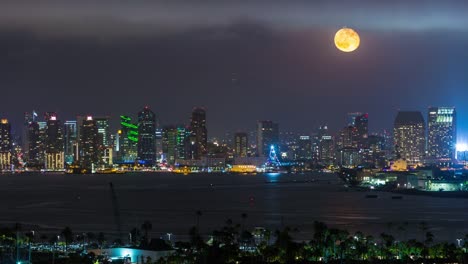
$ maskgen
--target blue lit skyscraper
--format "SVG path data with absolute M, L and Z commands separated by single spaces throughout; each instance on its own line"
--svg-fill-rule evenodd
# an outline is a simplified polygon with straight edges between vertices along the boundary
M 156 125 L 156 121 L 155 114 L 146 106 L 143 110 L 138 113 L 138 160 L 145 165 L 149 166 L 153 166 L 156 161 Z
M 430 107 L 428 113 L 428 157 L 434 160 L 453 160 L 455 157 L 457 138 L 456 127 L 456 111 L 454 107 Z

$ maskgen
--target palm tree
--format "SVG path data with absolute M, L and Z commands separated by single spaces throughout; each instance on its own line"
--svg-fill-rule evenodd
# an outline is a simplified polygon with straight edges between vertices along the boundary
M 201 230 L 199 228 L 199 219 L 202 215 L 202 211 L 201 210 L 197 210 L 196 212 L 196 216 L 197 224 L 196 222 L 197 226 L 197 230 Z
M 73 233 L 70 227 L 69 228 L 68 226 L 64 228 L 61 233 L 63 235 L 65 242 L 65 251 L 67 251 L 68 247 L 68 246 L 72 241 L 73 243 Z
M 242 222 L 242 231 L 244 231 L 245 226 L 245 222 L 248 216 L 247 213 L 243 213 L 241 214 Z
M 152 231 L 152 225 L 150 221 L 147 220 L 142 224 L 141 229 L 145 232 L 145 236 L 144 239 L 147 244 L 148 241 L 148 233 L 151 229 Z

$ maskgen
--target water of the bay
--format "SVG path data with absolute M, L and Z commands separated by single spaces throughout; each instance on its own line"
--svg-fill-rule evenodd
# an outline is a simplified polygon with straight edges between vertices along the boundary
M 242 223 L 242 214 L 246 212 L 245 227 L 264 227 L 273 230 L 288 226 L 298 228 L 295 238 L 306 241 L 312 237 L 314 220 L 322 221 L 333 227 L 346 229 L 352 232 L 359 231 L 376 236 L 383 232 L 392 233 L 399 239 L 422 238 L 423 234 L 419 226 L 422 221 L 426 222 L 437 239 L 452 242 L 468 233 L 468 199 L 440 198 L 436 197 L 403 195 L 403 199 L 391 199 L 395 194 L 379 192 L 377 198 L 366 198 L 366 192 L 347 190 L 334 174 L 261 174 L 253 175 L 231 174 L 194 174 L 186 175 L 166 173 L 140 173 L 138 174 L 94 175 L 26 174 L 0 175 L 0 225 L 9 225 L 18 222 L 51 232 L 69 226 L 76 232 L 104 232 L 110 235 L 115 234 L 116 228 L 109 183 L 113 181 L 122 222 L 122 229 L 126 234 L 134 227 L 140 227 L 144 220 L 152 222 L 152 236 L 163 236 L 167 233 L 172 233 L 172 240 L 186 239 L 189 228 L 197 223 L 196 211 L 200 210 L 202 214 L 199 218 L 200 231 L 207 235 L 213 230 L 222 226 L 229 217 L 236 223 Z

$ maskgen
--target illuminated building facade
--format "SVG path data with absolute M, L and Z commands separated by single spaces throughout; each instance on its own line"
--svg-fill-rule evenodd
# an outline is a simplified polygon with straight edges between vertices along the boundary
M 81 125 L 80 132 L 80 144 L 81 148 L 80 153 L 80 161 L 82 168 L 87 169 L 89 173 L 99 162 L 98 150 L 99 144 L 99 139 L 97 125 L 95 121 L 92 116 L 87 116 L 85 120 L 83 120 Z
M 358 144 L 357 140 L 358 138 L 357 131 L 356 127 L 352 126 L 348 126 L 344 128 L 339 132 L 338 137 L 336 141 L 336 145 L 338 150 L 344 148 L 357 148 Z
M 105 167 L 112 164 L 112 157 L 110 156 L 113 152 L 112 149 L 112 145 L 111 134 L 109 128 L 109 116 L 103 116 L 99 117 L 93 117 L 96 122 L 98 133 L 98 149 L 99 167 Z
M 247 157 L 248 149 L 248 137 L 247 133 L 241 132 L 237 132 L 239 133 L 235 133 L 234 140 L 234 148 L 235 156 L 238 157 Z
M 156 119 L 155 114 L 148 108 L 150 107 L 146 107 L 138 113 L 138 161 L 146 166 L 153 166 L 156 162 L 156 141 L 155 139 L 156 135 Z
M 109 117 L 105 116 L 107 117 L 94 117 L 94 119 L 96 122 L 97 127 L 100 141 L 100 145 L 104 148 L 106 148 L 110 146 L 111 144 L 110 138 L 109 121 Z
M 29 138 L 29 128 L 31 123 L 35 122 L 36 116 L 37 118 L 37 113 L 34 111 L 31 112 L 25 112 L 24 115 L 24 120 L 22 134 L 22 142 L 23 158 L 26 160 L 30 159 L 29 158 L 29 147 L 30 143 Z
M 368 114 L 366 113 L 361 115 L 360 115 L 355 118 L 355 123 L 354 127 L 356 128 L 356 136 L 357 146 L 359 149 L 363 149 L 368 148 Z
M 12 143 L 11 130 L 11 126 L 7 119 L 1 119 L 0 122 L 0 170 L 11 170 L 12 150 Z
M 257 155 L 261 156 L 268 157 L 270 152 L 270 149 L 272 145 L 276 147 L 279 145 L 279 125 L 271 121 L 257 121 Z M 275 150 L 279 153 L 278 149 Z
M 64 149 L 65 163 L 69 165 L 71 165 L 73 162 L 78 160 L 78 155 L 77 128 L 77 121 L 65 121 L 64 126 Z
M 45 146 L 45 170 L 60 170 L 64 168 L 64 148 L 63 129 L 61 123 L 57 118 L 56 113 L 50 112 L 46 114 L 45 140 L 44 144 Z
M 192 115 L 190 125 L 191 138 L 190 147 L 192 148 L 190 152 L 194 155 L 191 155 L 191 159 L 198 159 L 207 154 L 207 138 L 206 117 L 206 113 L 205 109 L 199 107 L 193 108 Z
M 430 107 L 428 113 L 428 155 L 431 160 L 455 160 L 457 138 L 456 127 L 456 111 L 454 107 Z
M 38 166 L 41 168 L 43 168 L 45 163 L 45 144 L 47 135 L 46 134 L 47 122 L 42 121 L 38 121 L 40 122 L 37 122 L 39 129 L 39 142 L 38 147 L 39 145 L 38 156 Z
M 325 134 L 321 136 L 319 146 L 319 158 L 320 162 L 326 165 L 330 165 L 334 163 L 335 159 L 335 146 L 333 137 L 330 135 Z
M 121 161 L 125 163 L 134 163 L 137 158 L 138 131 L 138 126 L 132 123 L 131 117 L 122 115 L 120 116 L 121 132 L 119 141 L 120 145 L 119 149 Z
M 307 160 L 312 160 L 312 139 L 310 136 L 306 136 L 302 135 L 304 136 L 299 136 L 297 140 L 297 148 L 295 151 L 295 159 L 298 160 L 304 160 L 309 161 Z
M 177 126 L 168 126 L 163 129 L 163 137 L 162 141 L 163 152 L 165 155 L 167 163 L 171 164 L 175 164 L 175 161 L 178 160 L 186 159 L 188 154 L 187 152 L 195 149 L 188 146 L 189 145 L 193 145 L 196 143 L 192 141 L 190 143 L 189 141 L 191 133 L 189 129 L 187 129 L 182 125 Z
M 352 112 L 347 114 L 347 126 L 352 126 L 353 128 L 356 124 L 355 121 L 356 123 L 356 118 L 363 115 L 363 113 L 359 112 Z
M 397 154 L 397 158 L 405 159 L 410 165 L 422 162 L 425 155 L 425 122 L 421 112 L 413 111 L 399 111 L 395 119 L 394 126 L 394 138 L 395 150 Z
M 32 121 L 28 126 L 28 154 L 27 152 L 28 157 L 27 166 L 32 168 L 33 167 L 38 168 L 42 167 L 41 160 L 40 162 L 41 154 L 41 146 L 42 144 L 40 136 L 40 131 L 38 122 L 34 121 Z

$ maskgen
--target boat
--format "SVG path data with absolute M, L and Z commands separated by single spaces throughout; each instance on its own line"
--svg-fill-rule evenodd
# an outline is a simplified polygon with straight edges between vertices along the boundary
M 108 168 L 106 169 L 102 169 L 98 170 L 97 169 L 95 173 L 100 174 L 122 174 L 126 172 L 124 171 L 122 171 L 115 168 Z

